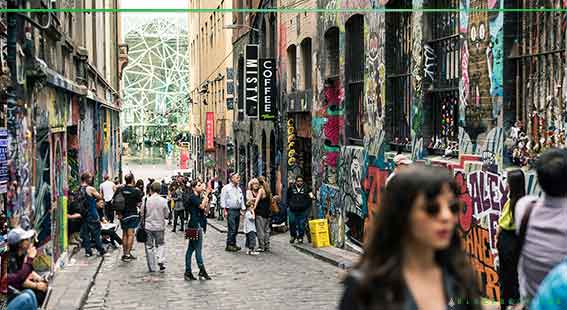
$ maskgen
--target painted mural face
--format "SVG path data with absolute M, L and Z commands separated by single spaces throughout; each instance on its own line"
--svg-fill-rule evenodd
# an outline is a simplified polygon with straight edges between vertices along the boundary
M 435 250 L 441 250 L 447 248 L 450 244 L 452 238 L 458 221 L 457 214 L 452 211 L 450 206 L 454 202 L 456 198 L 454 194 L 450 189 L 449 184 L 444 184 L 440 193 L 432 202 L 427 200 L 424 194 L 420 194 L 415 201 L 412 209 L 410 213 L 409 226 L 411 227 L 410 238 L 417 244 Z M 438 212 L 434 215 L 427 211 L 431 204 L 436 205 Z
M 362 170 L 361 167 L 358 157 L 354 157 L 351 163 L 351 176 L 352 180 L 351 181 L 353 193 L 355 193 L 356 201 L 357 199 L 358 206 L 361 206 L 363 201 L 362 200 L 362 187 L 360 179 Z

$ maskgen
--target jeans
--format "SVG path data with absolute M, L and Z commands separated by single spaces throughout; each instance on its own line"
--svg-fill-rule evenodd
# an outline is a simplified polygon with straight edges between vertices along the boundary
M 93 222 L 85 221 L 81 229 L 81 237 L 83 242 L 83 246 L 86 254 L 92 254 L 92 242 L 94 239 L 95 247 L 100 255 L 105 253 L 102 243 L 101 236 L 101 226 L 100 222 Z
M 227 219 L 228 223 L 227 242 L 227 246 L 234 246 L 238 245 L 236 243 L 237 235 L 240 223 L 240 209 L 228 209 L 228 214 Z
M 173 231 L 176 231 L 177 227 L 178 219 L 180 220 L 180 231 L 183 231 L 184 229 L 185 212 L 184 210 L 180 210 L 178 211 L 174 211 L 174 212 Z
M 289 216 L 290 232 L 291 237 L 294 238 L 302 239 L 304 237 L 305 233 L 305 229 L 307 220 L 307 216 L 308 210 L 304 211 L 298 212 L 289 212 Z
M 271 226 L 271 222 L 270 218 L 268 218 L 256 215 L 256 220 L 255 218 L 259 248 L 264 249 L 266 249 L 265 250 L 270 248 L 270 238 Z
M 198 240 L 189 240 L 185 258 L 185 273 L 191 273 L 191 259 L 194 251 L 198 268 L 204 268 L 204 263 L 202 255 L 203 240 L 204 236 L 203 231 L 200 227 L 199 232 L 199 236 Z
M 114 208 L 113 210 L 112 202 L 106 202 L 105 205 L 105 209 L 104 211 L 107 219 L 109 223 L 114 223 L 115 213 Z
M 30 289 L 26 289 L 19 295 L 12 300 L 7 306 L 7 310 L 34 310 L 38 309 L 37 299 L 34 292 Z
M 246 242 L 245 247 L 249 249 L 250 250 L 254 250 L 256 246 L 256 240 L 257 236 L 256 232 L 252 231 L 247 233 L 246 234 Z
M 152 231 L 146 230 L 147 234 L 147 240 L 145 244 L 146 259 L 149 271 L 151 272 L 155 271 L 156 263 L 156 255 L 157 257 L 157 264 L 165 264 L 165 241 L 164 239 L 165 235 L 165 231 Z

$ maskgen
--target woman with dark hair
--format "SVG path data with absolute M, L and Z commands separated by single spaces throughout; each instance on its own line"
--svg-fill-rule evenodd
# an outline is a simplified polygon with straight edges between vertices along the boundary
M 272 196 L 269 183 L 263 175 L 258 178 L 259 189 L 254 203 L 255 221 L 259 246 L 258 252 L 270 252 L 270 239 L 271 223 L 270 216 L 271 210 Z
M 526 195 L 525 176 L 521 169 L 516 169 L 508 172 L 507 176 L 507 180 L 509 192 L 509 199 L 503 207 L 499 220 L 496 237 L 499 256 L 499 275 L 501 294 L 501 309 L 505 310 L 508 306 L 518 304 L 520 300 L 518 272 L 517 268 L 519 261 L 519 253 L 517 252 L 518 242 L 518 237 L 515 231 L 515 210 L 517 201 Z
M 145 193 L 144 186 L 144 181 L 142 179 L 138 179 L 135 185 L 136 189 L 137 188 L 141 191 L 144 196 L 146 192 Z
M 339 309 L 343 310 L 372 309 L 480 309 L 480 293 L 472 270 L 460 245 L 461 241 L 457 232 L 458 213 L 462 208 L 457 196 L 457 185 L 452 176 L 447 170 L 432 167 L 414 166 L 401 172 L 389 182 L 384 194 L 382 204 L 373 223 L 373 230 L 366 245 L 365 253 L 355 268 L 344 281 L 346 287 Z

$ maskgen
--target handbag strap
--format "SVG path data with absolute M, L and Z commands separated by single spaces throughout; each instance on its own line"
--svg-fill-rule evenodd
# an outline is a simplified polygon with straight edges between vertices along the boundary
M 147 197 L 146 197 L 144 202 L 144 206 L 143 213 L 144 214 L 142 222 L 142 229 L 145 229 L 145 225 L 147 213 Z

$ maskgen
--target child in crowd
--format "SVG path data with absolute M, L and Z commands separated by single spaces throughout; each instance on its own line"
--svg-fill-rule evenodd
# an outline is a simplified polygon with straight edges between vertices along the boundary
M 256 233 L 255 214 L 252 206 L 248 204 L 244 217 L 244 231 L 246 235 L 246 248 L 248 249 L 247 254 L 250 255 L 257 255 L 260 253 L 255 251 L 256 241 L 257 236 Z

